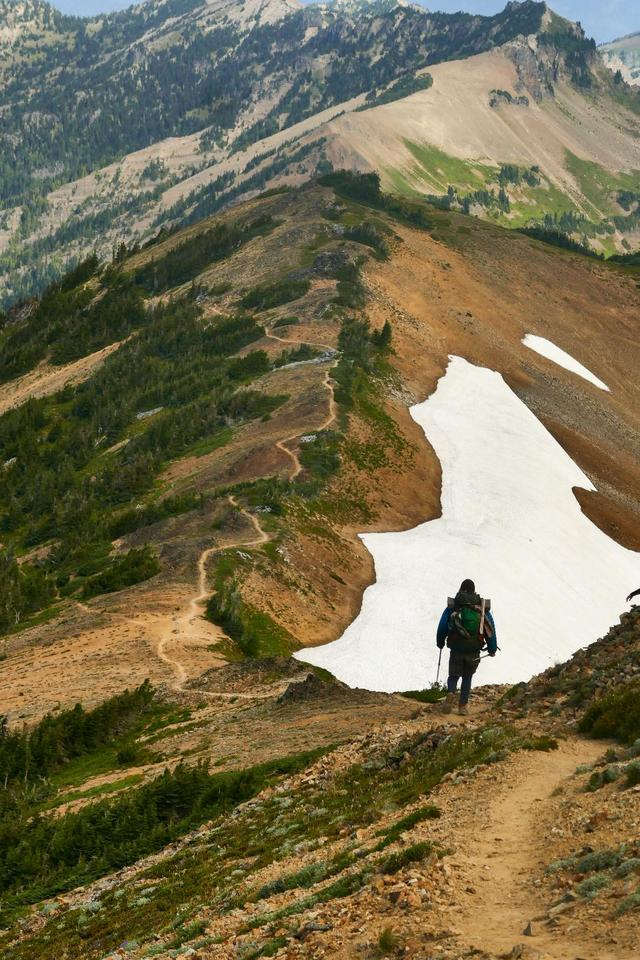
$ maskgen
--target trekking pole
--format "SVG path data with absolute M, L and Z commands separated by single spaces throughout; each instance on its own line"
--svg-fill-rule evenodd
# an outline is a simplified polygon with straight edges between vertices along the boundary
M 438 663 L 437 674 L 435 684 L 437 687 L 439 684 L 439 676 L 441 664 L 442 652 L 442 648 L 440 648 Z

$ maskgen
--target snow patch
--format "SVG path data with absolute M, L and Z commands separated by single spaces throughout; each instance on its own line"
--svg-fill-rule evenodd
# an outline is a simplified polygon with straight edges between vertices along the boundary
M 566 352 L 547 339 L 535 335 L 527 334 L 522 341 L 524 345 L 541 355 L 590 382 L 600 389 L 609 392 L 609 387 L 587 368 Z
M 364 593 L 361 612 L 339 639 L 327 645 L 298 651 L 297 658 L 328 669 L 348 684 L 386 692 L 429 687 L 435 679 L 438 653 L 435 643 L 435 631 L 448 596 L 454 594 L 463 578 L 472 577 L 481 595 L 491 598 L 501 652 L 493 659 L 482 660 L 476 682 L 515 682 L 527 679 L 603 635 L 618 617 L 628 586 L 638 578 L 640 554 L 625 549 L 601 532 L 582 512 L 572 490 L 576 485 L 593 491 L 590 481 L 498 373 L 453 356 L 433 395 L 411 409 L 411 415 L 423 429 L 442 463 L 442 517 L 403 532 L 365 534 L 360 537 L 374 558 L 377 580 Z M 440 677 L 446 676 L 446 655 Z

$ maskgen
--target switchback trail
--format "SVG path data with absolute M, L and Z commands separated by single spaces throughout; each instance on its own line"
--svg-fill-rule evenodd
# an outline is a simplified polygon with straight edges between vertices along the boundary
M 206 567 L 209 557 L 220 548 L 216 545 L 205 549 L 200 555 L 197 566 L 198 574 L 196 593 L 189 598 L 185 611 L 177 614 L 165 628 L 159 630 L 156 651 L 157 657 L 170 667 L 174 675 L 171 687 L 175 692 L 182 692 L 188 676 L 184 662 L 176 655 L 169 655 L 166 647 L 178 638 L 181 644 L 189 642 L 193 645 L 209 646 L 213 642 L 224 639 L 224 633 L 212 624 L 203 621 L 202 607 L 209 594 Z M 254 515 L 240 505 L 232 495 L 227 499 L 249 522 L 255 530 L 255 538 L 231 543 L 229 547 L 259 547 L 271 539 Z M 325 372 L 324 383 L 328 396 L 328 412 L 321 424 L 313 429 L 318 432 L 327 429 L 337 418 L 337 406 L 330 372 L 338 361 L 334 360 Z M 301 436 L 300 431 L 274 443 L 291 461 L 292 467 L 288 480 L 295 480 L 303 468 L 297 454 L 288 448 L 287 444 Z M 265 331 L 265 337 L 278 342 L 295 345 L 307 345 L 332 351 L 336 348 L 327 344 L 304 340 L 282 337 L 270 331 Z M 206 693 L 207 696 L 221 698 L 238 694 Z M 212 631 L 217 635 L 213 638 Z
M 187 672 L 183 662 L 176 656 L 169 655 L 166 650 L 167 645 L 179 638 L 180 643 L 190 642 L 195 645 L 209 645 L 213 639 L 222 640 L 225 635 L 214 625 L 204 621 L 202 607 L 209 595 L 206 566 L 209 557 L 220 549 L 218 544 L 207 548 L 200 554 L 197 565 L 198 576 L 196 592 L 189 599 L 184 612 L 177 614 L 170 622 L 170 629 L 161 630 L 156 648 L 156 655 L 172 669 L 175 676 L 170 688 L 175 692 L 181 692 L 187 679 Z M 227 546 L 231 547 L 257 547 L 269 541 L 271 537 L 262 527 L 254 515 L 239 505 L 233 496 L 229 496 L 228 500 L 250 523 L 255 531 L 255 537 L 249 540 L 238 539 Z M 217 634 L 217 638 L 212 638 L 210 632 L 212 628 Z M 214 694 L 219 697 L 225 694 Z
M 337 407 L 333 385 L 331 381 L 331 371 L 337 361 L 334 360 L 325 373 L 324 384 L 328 393 L 329 408 L 327 416 L 319 426 L 313 428 L 315 432 L 320 432 L 328 428 L 337 418 Z M 301 472 L 303 468 L 298 455 L 287 447 L 288 443 L 299 438 L 302 435 L 298 432 L 281 440 L 276 441 L 275 446 L 280 450 L 291 460 L 292 468 L 289 479 L 294 481 Z M 305 345 L 322 348 L 333 352 L 335 348 L 325 344 L 306 340 L 281 337 L 270 330 L 266 330 L 264 335 L 268 338 L 278 342 L 296 345 Z

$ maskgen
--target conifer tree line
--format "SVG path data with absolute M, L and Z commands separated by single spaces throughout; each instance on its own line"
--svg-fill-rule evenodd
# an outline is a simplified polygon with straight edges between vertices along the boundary
M 88 380 L 50 397 L 30 400 L 0 417 L 0 532 L 9 549 L 0 557 L 0 574 L 4 588 L 0 602 L 0 631 L 7 631 L 57 597 L 78 593 L 85 597 L 119 589 L 154 575 L 160 567 L 148 547 L 113 556 L 110 544 L 121 512 L 129 515 L 123 526 L 136 529 L 130 505 L 146 493 L 163 465 L 206 437 L 228 439 L 234 425 L 270 412 L 285 399 L 251 390 L 249 382 L 272 366 L 262 350 L 234 360 L 234 353 L 263 336 L 263 328 L 246 312 L 204 324 L 192 290 L 187 296 L 153 308 L 144 302 L 144 272 L 127 271 L 120 256 L 104 271 L 93 256 L 49 287 L 29 318 L 6 332 L 0 370 L 5 380 L 33 367 L 47 352 L 53 361 L 65 362 L 118 340 L 126 340 Z M 240 226 L 227 225 L 174 247 L 153 265 L 161 271 L 163 284 L 192 279 L 209 259 L 227 255 L 248 238 L 274 226 L 268 216 Z M 48 555 L 37 563 L 17 564 L 10 549 L 26 549 L 52 540 Z M 155 511 L 167 516 L 190 506 L 176 500 Z M 157 411 L 134 430 L 139 414 Z M 106 452 L 124 438 L 124 444 L 116 454 Z
M 4 633 L 20 624 L 23 619 L 47 606 L 52 600 L 56 593 L 54 581 L 45 571 L 38 567 L 27 563 L 20 566 L 9 551 L 0 550 L 0 633 Z
M 70 709 L 47 715 L 32 729 L 9 729 L 5 718 L 0 715 L 0 789 L 5 791 L 30 783 L 44 780 L 73 760 L 119 738 L 149 712 L 155 692 L 148 680 L 132 691 L 126 690 L 88 711 L 79 704 Z
M 57 815 L 40 811 L 39 803 L 48 792 L 36 789 L 74 760 L 95 756 L 98 750 L 127 736 L 134 736 L 154 723 L 154 690 L 147 680 L 138 688 L 115 696 L 90 711 L 78 706 L 46 717 L 30 731 L 10 731 L 0 717 L 0 920 L 2 924 L 24 905 L 34 903 L 125 866 L 162 847 L 193 828 L 247 800 L 282 777 L 303 770 L 324 751 L 318 750 L 296 754 L 244 769 L 210 773 L 206 764 L 189 765 L 182 763 L 139 786 L 131 788 L 113 798 L 103 799 Z

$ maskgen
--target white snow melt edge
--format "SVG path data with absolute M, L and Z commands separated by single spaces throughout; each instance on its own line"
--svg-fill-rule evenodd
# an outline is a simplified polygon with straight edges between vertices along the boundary
M 463 578 L 473 577 L 481 594 L 491 598 L 501 650 L 495 658 L 481 662 L 477 682 L 518 682 L 563 659 L 603 634 L 616 621 L 629 583 L 637 579 L 640 555 L 618 545 L 583 515 L 571 488 L 594 489 L 587 478 L 499 374 L 453 356 L 433 395 L 410 411 L 433 446 L 442 464 L 442 517 L 403 532 L 365 534 L 361 538 L 375 559 L 376 581 L 364 593 L 361 612 L 339 639 L 327 645 L 298 651 L 297 658 L 326 668 L 350 685 L 388 692 L 428 687 L 435 679 L 438 653 L 435 643 L 436 627 L 447 597 L 455 592 Z M 446 675 L 446 656 L 441 676 Z
M 610 392 L 609 387 L 582 364 L 569 354 L 547 339 L 527 333 L 522 341 L 524 345 L 541 355 L 568 370 L 580 376 L 602 390 Z

